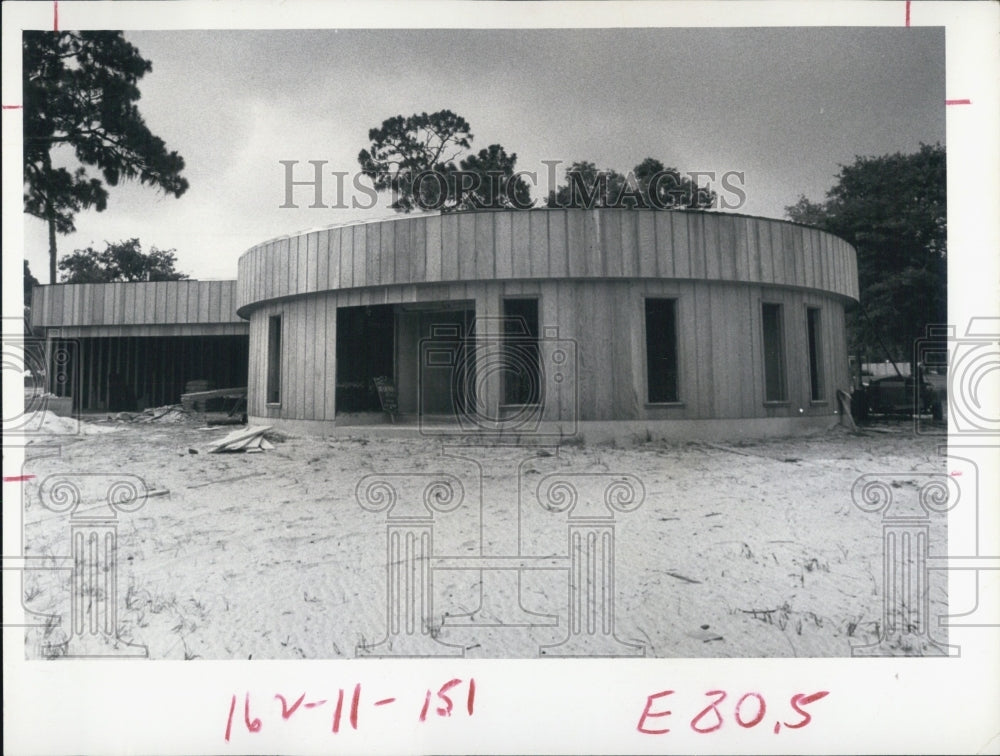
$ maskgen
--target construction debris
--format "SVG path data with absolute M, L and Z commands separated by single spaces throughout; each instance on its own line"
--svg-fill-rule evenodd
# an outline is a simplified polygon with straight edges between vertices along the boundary
M 184 421 L 187 417 L 187 413 L 183 407 L 175 404 L 154 408 L 149 408 L 139 413 L 121 412 L 108 416 L 108 419 L 117 422 L 142 423 L 160 422 L 171 423 Z
M 775 458 L 762 454 L 738 449 L 731 447 L 706 441 L 696 442 L 697 443 L 715 449 L 729 453 L 738 455 L 768 459 L 776 461 Z
M 689 637 L 706 643 L 714 641 L 721 641 L 725 640 L 722 636 L 709 629 L 711 627 L 707 624 L 702 624 L 699 629 L 693 631 L 685 632 L 685 634 Z
M 702 581 L 697 580 L 683 575 L 679 573 L 670 571 L 664 571 L 666 575 L 670 576 L 688 583 L 695 584 L 701 584 Z
M 255 472 L 228 478 L 218 479 L 214 479 L 192 485 L 187 486 L 188 489 L 195 489 L 212 485 L 236 482 L 248 478 L 265 474 L 263 472 Z
M 205 412 L 205 421 L 208 426 L 241 425 L 245 425 L 247 421 L 246 414 L 235 415 L 224 413 L 209 413 Z
M 189 391 L 181 395 L 180 399 L 183 406 L 189 412 L 214 410 L 228 412 L 235 414 L 232 410 L 240 406 L 244 407 L 247 393 L 247 387 L 243 387 L 209 390 L 191 391 L 190 387 L 193 382 L 188 382 Z
M 272 426 L 251 426 L 236 431 L 210 445 L 207 450 L 209 453 L 232 452 L 261 451 L 275 448 L 263 436 Z
M 198 379 L 187 381 L 185 385 L 185 393 L 205 392 L 214 388 L 214 384 L 211 380 L 203 379 Z
M 840 422 L 854 432 L 858 432 L 858 428 L 852 415 L 851 410 L 852 399 L 851 394 L 842 389 L 838 389 L 836 393 L 838 405 L 841 413 L 841 418 Z

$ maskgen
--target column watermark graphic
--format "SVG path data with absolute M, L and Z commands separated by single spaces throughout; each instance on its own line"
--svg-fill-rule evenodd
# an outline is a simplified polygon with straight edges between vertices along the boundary
M 385 513 L 386 581 L 386 634 L 382 640 L 372 645 L 361 643 L 356 650 L 356 656 L 462 656 L 462 649 L 439 640 L 434 624 L 432 565 L 435 515 L 454 511 L 464 501 L 464 489 L 458 477 L 445 473 L 415 475 L 403 473 L 367 475 L 358 481 L 355 491 L 356 500 L 363 509 L 375 513 Z
M 529 632 L 537 628 L 557 628 L 563 635 L 561 642 L 536 645 L 539 657 L 612 657 L 645 655 L 645 647 L 618 639 L 615 633 L 616 580 L 615 517 L 635 511 L 644 501 L 646 491 L 640 479 L 631 474 L 552 472 L 534 486 L 525 479 L 526 469 L 523 458 L 516 461 L 516 474 L 501 476 L 501 483 L 489 491 L 482 478 L 463 484 L 457 476 L 444 472 L 415 474 L 403 473 L 366 475 L 358 481 L 355 491 L 358 504 L 365 510 L 385 514 L 386 552 L 386 634 L 379 642 L 358 644 L 357 657 L 434 657 L 463 656 L 478 644 L 465 645 L 447 640 L 451 631 L 460 629 L 463 636 L 478 629 L 509 634 Z M 435 527 L 452 513 L 468 518 L 477 514 L 469 491 L 479 491 L 479 554 L 440 554 L 435 539 Z M 443 573 L 471 573 L 479 575 L 479 605 L 469 612 L 435 605 L 435 584 Z M 497 493 L 505 506 L 517 509 L 516 548 L 501 554 L 484 545 L 487 495 L 495 505 Z M 531 553 L 522 543 L 522 511 L 529 506 L 563 522 L 564 536 L 544 554 Z M 566 581 L 562 600 L 553 601 L 547 614 L 525 608 L 522 603 L 522 577 L 549 574 Z M 532 491 L 531 501 L 524 501 L 521 491 Z M 451 450 L 454 455 L 468 454 L 469 448 Z
M 540 649 L 540 654 L 548 656 L 642 656 L 645 651 L 643 646 L 622 641 L 615 634 L 616 565 L 615 556 L 615 515 L 633 512 L 641 506 L 645 498 L 645 490 L 640 478 L 630 474 L 572 474 L 557 473 L 546 476 L 537 486 L 538 503 L 548 511 L 567 514 L 567 525 L 569 570 L 568 611 L 568 637 L 560 643 Z M 585 495 L 587 490 L 596 491 L 597 495 Z
M 904 474 L 870 474 L 859 477 L 852 488 L 853 503 L 864 513 L 881 515 L 883 556 L 882 573 L 882 614 L 879 640 L 874 644 L 851 647 L 852 656 L 909 654 L 918 655 L 948 655 L 949 646 L 935 636 L 930 607 L 931 516 L 942 515 L 959 502 L 959 486 L 945 473 L 908 473 Z
M 137 476 L 118 473 L 52 474 L 43 480 L 37 490 L 38 501 L 44 509 L 64 519 L 67 525 L 67 558 L 53 560 L 65 565 L 61 571 L 69 574 L 68 609 L 52 616 L 41 651 L 44 657 L 95 658 L 148 657 L 146 646 L 134 645 L 124 638 L 119 620 L 120 602 L 120 569 L 118 542 L 118 527 L 122 515 L 134 514 L 146 504 L 148 491 L 144 480 Z

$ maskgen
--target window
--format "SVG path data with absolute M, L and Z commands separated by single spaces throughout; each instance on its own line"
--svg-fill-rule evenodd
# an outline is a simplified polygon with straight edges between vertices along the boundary
M 396 318 L 394 305 L 337 307 L 337 318 L 335 352 L 336 360 L 336 393 L 335 404 L 337 413 L 369 412 L 379 412 L 383 409 L 373 380 L 384 376 L 391 381 L 396 379 L 395 360 L 395 340 Z
M 762 303 L 763 349 L 765 380 L 765 401 L 787 401 L 783 342 L 782 308 L 780 304 Z
M 507 405 L 522 405 L 539 404 L 541 400 L 541 388 L 538 337 L 539 331 L 538 300 L 534 298 L 503 299 L 503 345 L 502 349 L 503 403 Z
M 268 324 L 267 376 L 266 399 L 268 404 L 279 404 L 281 400 L 280 388 L 281 376 L 281 333 L 282 319 L 280 315 L 269 317 Z
M 809 358 L 810 388 L 810 397 L 812 401 L 822 401 L 824 397 L 822 356 L 821 341 L 820 312 L 819 308 L 807 308 L 807 323 Z
M 645 299 L 646 352 L 648 403 L 667 403 L 679 401 L 678 386 L 678 368 L 676 318 L 676 299 Z

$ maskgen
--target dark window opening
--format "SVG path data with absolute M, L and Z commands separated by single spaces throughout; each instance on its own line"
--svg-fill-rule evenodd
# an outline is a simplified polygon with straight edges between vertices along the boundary
M 503 403 L 507 405 L 532 405 L 541 403 L 541 375 L 538 339 L 539 329 L 538 300 L 534 298 L 503 299 L 503 345 L 502 349 Z
M 812 401 L 819 401 L 823 400 L 822 361 L 820 326 L 820 310 L 816 308 L 807 308 L 807 322 L 809 357 L 810 385 L 810 396 Z
M 392 305 L 379 305 L 337 308 L 336 357 L 336 412 L 379 412 L 382 408 L 373 380 L 377 377 L 386 377 L 391 382 L 395 381 L 394 357 L 395 323 L 394 309 Z
M 281 342 L 282 316 L 269 316 L 268 323 L 267 373 L 266 402 L 272 404 L 278 404 L 281 400 Z
M 649 403 L 666 403 L 679 401 L 678 382 L 678 358 L 676 324 L 676 299 L 645 299 L 646 352 L 648 399 Z
M 783 344 L 782 308 L 780 304 L 762 303 L 763 340 L 765 383 L 765 401 L 786 401 L 785 362 Z

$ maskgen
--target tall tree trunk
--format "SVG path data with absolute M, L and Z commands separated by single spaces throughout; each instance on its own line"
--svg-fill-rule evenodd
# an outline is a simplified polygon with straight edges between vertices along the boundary
M 49 284 L 56 284 L 57 253 L 56 234 L 55 212 L 50 194 L 47 190 L 45 194 L 46 200 L 45 211 L 45 215 L 48 225 L 49 247 Z M 42 158 L 44 174 L 47 180 L 51 180 L 52 168 L 50 152 L 46 150 L 43 154 Z
M 57 252 L 55 219 L 50 217 L 47 222 L 48 224 L 49 248 L 49 284 L 56 284 L 56 266 Z

